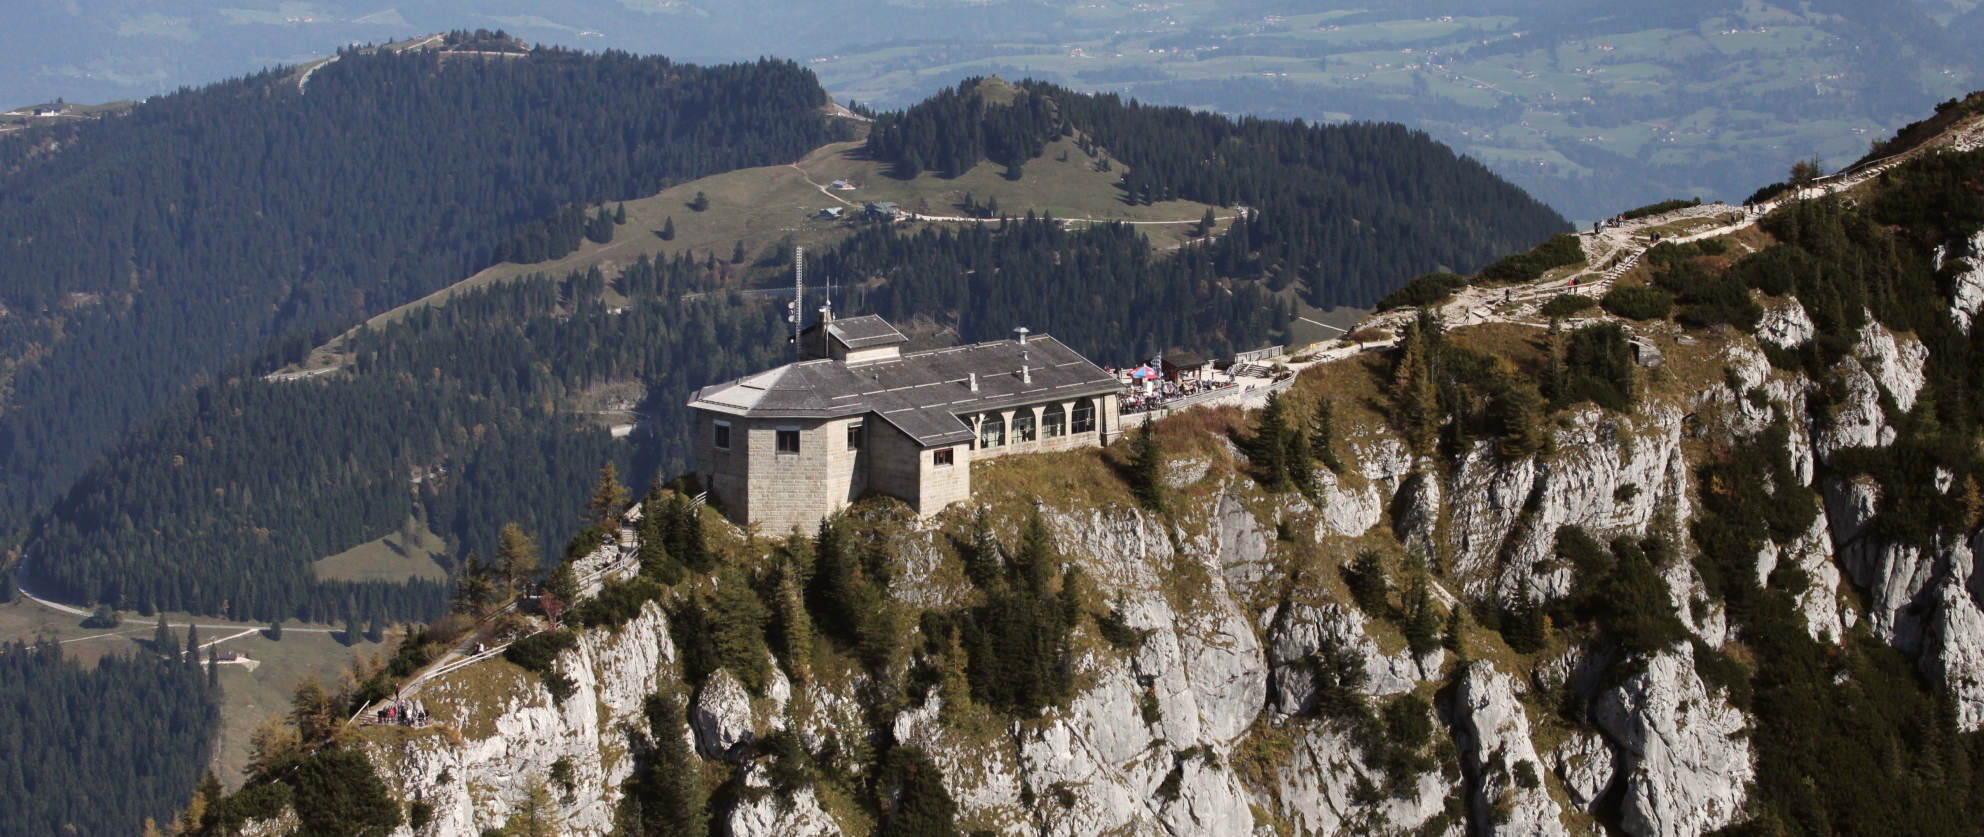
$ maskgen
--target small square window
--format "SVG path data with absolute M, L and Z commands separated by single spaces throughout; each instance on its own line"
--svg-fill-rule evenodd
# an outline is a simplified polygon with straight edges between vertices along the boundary
M 731 427 L 728 422 L 719 421 L 714 423 L 714 447 L 726 450 L 730 448 L 730 435 Z
M 943 448 L 933 452 L 933 465 L 938 466 L 950 466 L 954 464 L 954 448 Z
M 783 454 L 796 454 L 800 452 L 800 433 L 798 429 L 777 429 L 776 434 L 776 452 Z
M 847 450 L 857 450 L 861 449 L 863 432 L 864 427 L 862 423 L 856 422 L 848 426 L 847 431 Z

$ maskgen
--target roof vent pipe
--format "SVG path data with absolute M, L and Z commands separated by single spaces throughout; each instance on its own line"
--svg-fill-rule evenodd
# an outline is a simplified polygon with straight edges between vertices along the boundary
M 975 392 L 979 391 L 977 376 L 975 372 L 970 372 L 968 379 L 968 386 L 970 391 Z
M 1027 343 L 1027 335 L 1031 332 L 1025 326 L 1021 326 L 1014 329 L 1015 338 L 1018 343 L 1023 344 Z

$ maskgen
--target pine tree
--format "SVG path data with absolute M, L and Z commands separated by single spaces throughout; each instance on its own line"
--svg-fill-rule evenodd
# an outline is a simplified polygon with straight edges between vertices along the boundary
M 661 230 L 659 236 L 662 240 L 671 241 L 676 237 L 676 231 L 672 216 L 668 216 L 665 220 L 664 225 Z
M 924 837 L 928 835 L 954 835 L 960 833 L 956 821 L 956 805 L 943 785 L 941 769 L 919 749 L 902 745 L 890 751 L 886 764 L 886 782 L 897 791 L 891 795 L 894 803 L 879 833 L 887 837 Z
M 737 677 L 740 682 L 754 693 L 761 692 L 769 676 L 764 635 L 767 618 L 766 609 L 743 572 L 731 566 L 725 566 L 717 577 L 717 588 L 713 596 L 711 617 L 712 639 L 719 663 Z
M 563 603 L 569 604 L 576 601 L 579 592 L 577 577 L 572 561 L 560 561 L 545 579 L 543 587 L 544 593 Z
M 1415 656 L 1429 653 L 1440 646 L 1441 619 L 1430 599 L 1429 584 L 1423 575 L 1415 579 L 1413 591 L 1408 598 L 1406 617 L 1402 630 L 1411 651 Z
M 730 260 L 732 264 L 741 264 L 745 261 L 746 257 L 745 249 L 741 240 L 735 242 L 733 253 Z
M 617 467 L 609 460 L 600 470 L 595 489 L 587 504 L 588 524 L 597 526 L 610 535 L 618 530 L 618 516 L 628 502 L 628 491 L 617 478 Z
M 775 592 L 775 612 L 781 656 L 786 670 L 794 681 L 803 683 L 811 678 L 811 663 L 814 652 L 814 631 L 811 619 L 804 606 L 803 589 L 795 566 L 789 561 L 782 569 L 780 580 Z
M 283 635 L 282 620 L 279 616 L 271 620 L 269 628 L 266 633 L 268 638 L 272 641 L 280 641 Z
M 1286 435 L 1285 456 L 1286 468 L 1289 484 L 1305 496 L 1313 497 L 1315 493 L 1315 485 L 1312 464 L 1313 458 L 1307 435 L 1298 430 L 1291 429 Z
M 1162 466 L 1162 450 L 1154 434 L 1154 420 L 1146 420 L 1138 431 L 1133 441 L 1129 471 L 1131 491 L 1145 509 L 1155 512 L 1161 510 L 1163 499 Z
M 1382 615 L 1385 610 L 1388 587 L 1381 555 L 1373 550 L 1363 550 L 1354 560 L 1351 567 L 1343 572 L 1352 600 L 1369 615 Z
M 616 225 L 621 225 L 627 223 L 627 218 L 623 201 L 623 203 L 616 204 L 616 208 L 613 216 L 613 220 Z
M 688 746 L 688 730 L 682 704 L 672 695 L 665 691 L 647 697 L 644 709 L 653 747 L 637 769 L 630 794 L 638 802 L 634 832 L 648 837 L 707 837 L 709 831 L 706 793 L 702 783 L 700 764 Z
M 207 658 L 208 674 L 207 682 L 210 690 L 219 689 L 219 665 L 217 645 L 209 645 Z
M 361 638 L 358 620 L 355 612 L 348 605 L 345 618 L 345 624 L 342 634 L 343 643 L 348 646 L 356 645 Z
M 1319 401 L 1316 409 L 1310 420 L 1310 448 L 1318 460 L 1333 473 L 1341 474 L 1343 466 L 1334 448 L 1335 435 L 1334 399 L 1326 394 Z
M 1215 227 L 1216 219 L 1211 207 L 1208 207 L 1199 223 L 1197 229 L 1194 233 L 1195 237 L 1203 237 L 1209 235 Z
M 375 643 L 379 643 L 383 641 L 383 634 L 384 628 L 380 616 L 375 613 L 369 618 L 364 635 L 368 641 Z
M 706 195 L 703 191 L 698 191 L 693 199 L 688 205 L 690 209 L 697 212 L 701 212 L 707 209 L 709 205 L 709 201 Z
M 1419 320 L 1408 327 L 1401 341 L 1402 351 L 1394 370 L 1392 388 L 1394 423 L 1415 453 L 1426 454 L 1431 452 L 1439 430 L 1440 412 L 1433 365 L 1436 361 L 1438 327 L 1429 316 L 1422 314 Z
M 1272 492 L 1286 491 L 1290 486 L 1287 456 L 1287 447 L 1291 433 L 1285 409 L 1278 392 L 1269 394 L 1265 405 L 1257 415 L 1252 435 L 1236 440 L 1252 464 L 1255 478 L 1263 489 Z
M 153 638 L 153 647 L 154 651 L 169 660 L 177 660 L 179 653 L 177 638 L 169 629 L 164 614 L 160 612 Z
M 541 552 L 536 539 L 525 533 L 519 524 L 512 522 L 504 526 L 499 535 L 499 562 L 506 592 L 514 593 L 519 583 L 527 579 L 535 573 Z
M 183 661 L 189 668 L 197 669 L 201 663 L 199 651 L 200 642 L 198 636 L 197 625 L 189 624 Z

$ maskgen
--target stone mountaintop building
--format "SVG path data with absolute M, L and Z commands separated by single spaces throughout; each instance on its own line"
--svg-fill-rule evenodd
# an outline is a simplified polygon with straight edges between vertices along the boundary
M 771 370 L 699 389 L 689 403 L 695 414 L 697 475 L 731 520 L 772 533 L 809 529 L 864 494 L 875 492 L 902 499 L 924 517 L 971 496 L 970 467 L 974 459 L 1108 444 L 1118 436 L 1120 381 L 1055 339 L 1016 328 L 1014 339 L 908 353 L 900 352 L 905 336 L 874 314 L 837 320 L 824 308 L 819 322 L 800 333 L 802 359 Z

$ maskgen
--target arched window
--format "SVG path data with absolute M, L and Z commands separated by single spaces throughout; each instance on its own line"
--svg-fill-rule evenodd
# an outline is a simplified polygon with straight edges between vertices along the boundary
M 1034 415 L 1031 408 L 1021 408 L 1015 412 L 1012 424 L 1012 435 L 1014 443 L 1027 443 L 1036 441 L 1036 431 Z
M 1004 445 L 1005 429 L 1005 423 L 1002 415 L 998 413 L 986 413 L 982 418 L 979 431 L 979 446 L 985 449 Z
M 1095 431 L 1095 411 L 1093 399 L 1084 398 L 1076 401 L 1074 405 L 1072 420 L 1072 433 L 1087 433 Z
M 1066 413 L 1059 404 L 1053 404 L 1046 407 L 1043 413 L 1042 423 L 1045 438 L 1056 438 L 1066 435 Z

